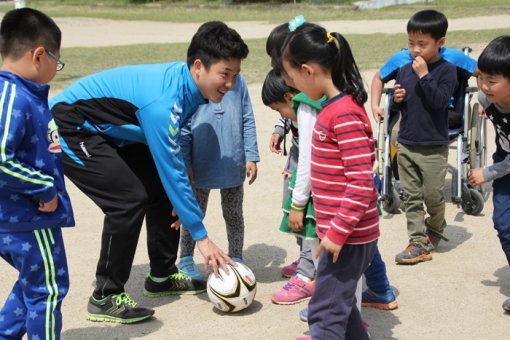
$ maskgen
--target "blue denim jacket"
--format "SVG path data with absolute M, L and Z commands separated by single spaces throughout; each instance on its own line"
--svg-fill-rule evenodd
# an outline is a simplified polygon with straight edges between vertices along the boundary
M 200 106 L 187 126 L 181 130 L 181 144 L 184 160 L 187 168 L 192 169 L 195 181 L 194 187 L 205 189 L 216 189 L 236 187 L 242 184 L 246 177 L 246 161 L 259 162 L 259 157 L 254 116 L 250 98 L 244 78 L 239 74 L 235 86 L 227 92 L 220 103 L 211 102 Z

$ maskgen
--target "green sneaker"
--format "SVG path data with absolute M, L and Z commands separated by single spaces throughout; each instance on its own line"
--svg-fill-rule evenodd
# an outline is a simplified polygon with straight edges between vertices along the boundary
M 415 264 L 421 262 L 428 261 L 432 260 L 432 254 L 430 253 L 430 249 L 428 245 L 423 244 L 419 242 L 411 242 L 405 250 L 395 256 L 395 262 L 398 264 Z
M 150 297 L 156 297 L 172 295 L 190 295 L 199 294 L 205 292 L 207 284 L 205 281 L 193 279 L 182 271 L 178 270 L 179 271 L 171 275 L 163 282 L 157 282 L 153 280 L 150 274 L 148 274 L 145 283 L 144 295 Z
M 137 303 L 129 297 L 127 293 L 124 292 L 119 294 L 112 294 L 100 300 L 96 299 L 92 296 L 90 297 L 87 309 L 87 319 L 91 321 L 100 322 L 112 322 L 124 324 L 130 324 L 139 322 L 149 318 L 154 314 L 154 310 L 149 308 L 141 307 L 137 307 Z

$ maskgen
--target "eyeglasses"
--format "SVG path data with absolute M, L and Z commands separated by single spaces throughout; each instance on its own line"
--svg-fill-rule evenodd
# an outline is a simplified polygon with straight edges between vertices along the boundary
M 65 64 L 64 62 L 53 53 L 47 49 L 45 49 L 45 52 L 53 59 L 57 62 L 57 71 L 61 71 L 64 68 Z

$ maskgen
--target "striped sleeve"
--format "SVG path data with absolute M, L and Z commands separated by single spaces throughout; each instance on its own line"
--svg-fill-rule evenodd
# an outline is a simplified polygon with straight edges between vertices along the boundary
M 373 180 L 372 166 L 375 155 L 374 144 L 371 131 L 368 120 L 359 112 L 343 113 L 337 115 L 333 121 L 333 131 L 338 145 L 339 155 L 343 162 L 345 180 L 346 184 L 342 199 L 342 202 L 335 216 L 331 221 L 331 226 L 327 233 L 328 238 L 336 243 L 343 244 L 353 231 L 360 228 L 359 222 L 367 216 L 373 208 L 373 195 L 374 191 Z
M 30 105 L 27 101 L 17 94 L 16 84 L 5 81 L 0 87 L 2 92 L 0 98 L 0 181 L 4 184 L 4 188 L 10 192 L 23 194 L 33 197 L 35 201 L 47 202 L 54 198 L 56 191 L 53 177 L 46 174 L 36 166 L 38 160 L 34 160 L 33 164 L 28 164 L 17 158 L 18 150 L 24 143 L 37 143 L 39 138 L 35 135 L 31 137 L 26 135 L 26 125 L 27 115 L 31 114 L 30 109 Z M 33 144 L 24 147 L 36 147 Z

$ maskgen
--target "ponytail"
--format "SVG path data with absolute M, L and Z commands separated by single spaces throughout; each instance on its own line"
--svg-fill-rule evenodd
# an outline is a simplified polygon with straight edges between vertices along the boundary
M 362 78 L 354 59 L 349 45 L 346 39 L 339 33 L 329 33 L 320 25 L 307 23 L 309 24 L 298 27 L 286 41 L 282 51 L 283 58 L 289 62 L 292 66 L 298 68 L 303 64 L 311 62 L 315 62 L 325 69 L 330 71 L 333 82 L 337 89 L 352 96 L 360 106 L 366 102 L 368 96 L 364 86 Z
M 353 56 L 348 42 L 343 35 L 335 32 L 333 33 L 329 33 L 333 38 L 334 46 L 337 50 L 336 56 L 334 60 L 331 72 L 333 82 L 338 89 L 351 95 L 359 105 L 363 105 L 367 100 L 367 93 L 364 87 L 363 80 Z

